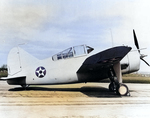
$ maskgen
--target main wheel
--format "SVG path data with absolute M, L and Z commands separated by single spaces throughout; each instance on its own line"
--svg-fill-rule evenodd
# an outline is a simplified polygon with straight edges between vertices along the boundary
M 129 91 L 128 87 L 124 84 L 120 83 L 117 88 L 117 93 L 122 96 L 126 96 L 129 92 Z

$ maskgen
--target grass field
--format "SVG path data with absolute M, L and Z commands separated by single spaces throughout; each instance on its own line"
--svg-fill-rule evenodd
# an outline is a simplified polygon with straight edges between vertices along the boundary
M 126 83 L 150 83 L 150 77 L 123 77 L 123 82 Z
M 0 78 L 3 77 L 7 77 L 8 74 L 7 71 L 1 71 L 0 74 Z
M 150 76 L 146 75 L 146 76 L 141 74 L 137 74 L 133 73 L 135 74 L 129 74 L 123 75 L 123 82 L 126 83 L 150 83 Z
M 150 77 L 145 77 L 140 74 L 126 74 L 128 75 L 124 75 L 123 78 L 123 82 L 126 83 L 148 83 L 149 85 L 150 81 Z M 3 72 L 0 72 L 0 78 L 3 77 L 7 77 L 7 71 Z M 102 82 L 109 82 L 109 80 L 105 80 Z
M 0 71 L 0 80 L 1 78 L 2 77 L 7 77 L 8 73 L 7 71 Z M 2 80 L 0 81 L 4 81 L 6 80 Z

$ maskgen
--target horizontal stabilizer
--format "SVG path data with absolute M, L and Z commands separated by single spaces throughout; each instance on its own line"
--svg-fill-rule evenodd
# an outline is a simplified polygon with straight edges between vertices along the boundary
M 3 77 L 1 78 L 0 79 L 1 80 L 7 80 L 7 77 Z
M 6 80 L 13 79 L 26 78 L 26 76 L 11 76 L 9 77 L 2 77 L 1 80 Z

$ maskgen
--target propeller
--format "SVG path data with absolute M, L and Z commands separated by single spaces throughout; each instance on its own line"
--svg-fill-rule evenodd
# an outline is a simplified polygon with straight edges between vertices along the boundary
M 138 41 L 136 35 L 135 30 L 133 28 L 133 33 L 135 46 L 136 46 L 139 52 L 140 53 Z
M 140 49 L 139 45 L 136 34 L 134 28 L 133 30 L 134 41 L 136 48 L 137 48 L 140 55 L 140 59 L 145 62 L 149 67 L 150 65 L 150 64 L 143 59 L 143 58 L 147 56 L 147 55 L 142 54 L 140 53 Z

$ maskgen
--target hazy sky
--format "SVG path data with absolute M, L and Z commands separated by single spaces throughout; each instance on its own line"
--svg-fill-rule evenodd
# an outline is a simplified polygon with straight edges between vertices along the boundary
M 7 57 L 8 53 L 12 47 L 17 46 L 23 43 L 27 43 L 24 45 L 20 45 L 23 49 L 27 51 L 39 59 L 43 59 L 51 56 L 67 48 L 75 45 L 86 44 L 93 47 L 98 51 L 112 47 L 112 36 L 114 46 L 122 45 L 126 45 L 131 46 L 136 49 L 133 41 L 133 37 L 132 30 L 135 29 L 138 39 L 141 48 L 146 47 L 148 48 L 140 52 L 149 55 L 146 59 L 150 64 L 150 13 L 149 15 L 150 7 L 150 0 L 0 0 L 0 61 L 0 65 L 7 63 Z M 141 62 L 141 71 L 150 72 L 150 68 L 145 65 L 145 63 Z

